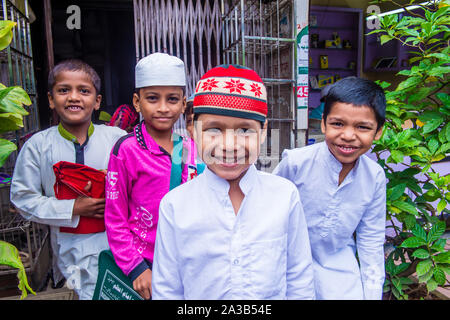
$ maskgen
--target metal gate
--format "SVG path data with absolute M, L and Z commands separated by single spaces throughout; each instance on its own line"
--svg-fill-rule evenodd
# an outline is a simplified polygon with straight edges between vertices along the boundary
M 207 70 L 221 63 L 237 63 L 252 68 L 261 76 L 267 88 L 268 94 L 268 116 L 269 124 L 268 137 L 261 153 L 259 164 L 262 170 L 271 171 L 279 161 L 283 150 L 295 147 L 297 133 L 296 128 L 297 101 L 295 93 L 297 74 L 296 69 L 295 0 L 246 0 L 134 0 L 136 56 L 137 60 L 153 52 L 166 52 L 183 60 L 186 64 L 188 84 L 187 89 L 188 96 L 193 93 L 196 83 Z M 178 123 L 175 129 L 180 129 Z
M 295 147 L 296 135 L 296 120 L 297 100 L 295 96 L 296 80 L 296 62 L 295 15 L 294 0 L 277 0 L 273 1 L 259 0 L 246 1 L 242 0 L 222 0 L 222 5 L 224 9 L 223 22 L 223 55 L 224 63 L 237 63 L 254 69 L 261 77 L 267 87 L 268 99 L 268 138 L 262 150 L 259 162 L 262 170 L 272 171 L 280 159 L 282 150 Z
M 164 52 L 178 57 L 185 62 L 187 74 L 187 96 L 194 92 L 196 83 L 205 72 L 220 63 L 221 43 L 221 23 L 220 2 L 215 0 L 134 0 L 136 56 L 137 60 L 149 54 L 156 52 Z

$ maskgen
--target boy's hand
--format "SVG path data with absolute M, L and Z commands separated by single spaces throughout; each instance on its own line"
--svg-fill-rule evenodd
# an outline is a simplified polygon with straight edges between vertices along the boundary
M 104 219 L 105 198 L 93 198 L 81 196 L 76 199 L 74 204 L 73 211 L 73 215 L 77 215 L 91 217 L 100 219 Z M 92 186 L 91 181 L 88 182 L 84 189 L 87 192 L 89 192 Z
M 133 289 L 141 295 L 144 299 L 149 300 L 151 296 L 152 292 L 151 285 L 152 271 L 149 269 L 147 269 L 136 278 L 133 282 Z

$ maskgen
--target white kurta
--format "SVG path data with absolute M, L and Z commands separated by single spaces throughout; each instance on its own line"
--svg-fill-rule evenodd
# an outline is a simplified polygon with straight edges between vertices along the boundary
M 375 162 L 364 155 L 360 157 L 354 167 L 339 186 L 338 181 L 342 165 L 330 152 L 325 142 L 305 147 L 283 151 L 282 160 L 273 173 L 291 180 L 298 188 L 302 201 L 308 227 L 314 266 L 316 295 L 317 299 L 381 299 L 384 280 L 384 254 L 386 199 L 386 179 L 383 169 Z M 356 250 L 359 260 L 359 265 L 355 254 Z M 353 236 L 356 231 L 356 244 Z
M 80 299 L 84 300 L 92 298 L 98 272 L 98 256 L 99 252 L 108 248 L 107 238 L 105 232 L 92 234 L 75 234 L 58 232 L 60 226 L 77 227 L 79 220 L 79 216 L 73 216 L 72 211 L 75 200 L 59 200 L 55 198 L 54 190 L 55 176 L 53 170 L 53 164 L 62 161 L 75 162 L 75 150 L 74 143 L 61 136 L 56 125 L 46 130 L 34 134 L 23 146 L 16 161 L 11 187 L 11 201 L 17 208 L 24 218 L 43 224 L 50 225 L 51 233 L 51 242 L 54 255 L 57 259 L 57 264 L 69 284 L 73 286 Z M 115 127 L 110 127 L 103 125 L 94 125 L 94 130 L 84 150 L 84 164 L 97 169 L 107 169 L 110 152 L 117 140 L 127 132 Z
M 153 267 L 152 286 L 152 299 L 314 299 L 313 270 L 308 235 L 303 212 L 298 192 L 293 184 L 287 180 L 258 170 L 252 165 L 239 182 L 245 197 L 236 216 L 228 194 L 229 183 L 217 176 L 207 168 L 197 178 L 170 191 L 161 201 Z

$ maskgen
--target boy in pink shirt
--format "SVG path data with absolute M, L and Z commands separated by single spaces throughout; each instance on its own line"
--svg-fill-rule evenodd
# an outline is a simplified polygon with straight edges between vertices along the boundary
M 135 127 L 133 131 L 119 140 L 111 152 L 106 185 L 105 222 L 109 245 L 118 266 L 132 281 L 134 289 L 145 299 L 151 299 L 151 281 L 153 256 L 160 201 L 169 190 L 187 181 L 196 176 L 195 158 L 197 153 L 194 142 L 189 138 L 176 135 L 172 130 L 173 125 L 184 111 L 186 103 L 185 90 L 186 80 L 184 64 L 180 59 L 161 53 L 154 53 L 140 60 L 135 69 L 136 91 L 133 96 L 133 104 L 137 111 L 141 113 L 143 121 Z

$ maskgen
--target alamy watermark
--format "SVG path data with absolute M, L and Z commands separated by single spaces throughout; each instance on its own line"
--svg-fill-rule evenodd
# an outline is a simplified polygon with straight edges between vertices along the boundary
M 371 30 L 380 28 L 380 21 L 378 16 L 381 12 L 380 6 L 376 5 L 369 5 L 366 10 L 366 12 L 369 16 L 366 20 L 366 25 L 367 29 Z
M 75 30 L 73 29 L 80 30 L 81 28 L 81 10 L 79 6 L 77 5 L 71 5 L 67 7 L 66 12 L 66 13 L 70 15 L 67 19 L 66 22 L 66 27 L 70 30 Z

